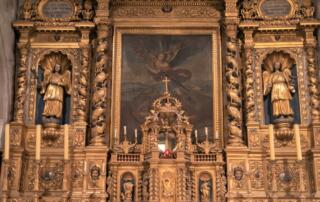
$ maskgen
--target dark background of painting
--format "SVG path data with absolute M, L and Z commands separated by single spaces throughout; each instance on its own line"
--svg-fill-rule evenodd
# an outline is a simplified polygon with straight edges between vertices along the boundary
M 122 40 L 122 59 L 121 92 L 121 127 L 127 126 L 129 135 L 129 139 L 133 140 L 133 132 L 134 128 L 138 128 L 144 122 L 144 118 L 148 113 L 154 100 L 160 96 L 164 91 L 164 85 L 161 81 L 166 74 L 171 81 L 169 84 L 170 93 L 181 101 L 184 109 L 195 129 L 199 130 L 200 142 L 202 138 L 200 134 L 204 134 L 204 127 L 208 127 L 212 132 L 213 118 L 213 100 L 212 96 L 213 92 L 212 80 L 213 76 L 212 69 L 212 42 L 211 35 L 144 35 L 124 34 Z M 148 69 L 153 68 L 152 63 L 152 57 L 167 51 L 179 43 L 182 47 L 176 56 L 174 60 L 170 62 L 170 73 L 164 72 L 157 74 L 153 73 Z M 185 76 L 187 72 L 189 76 Z

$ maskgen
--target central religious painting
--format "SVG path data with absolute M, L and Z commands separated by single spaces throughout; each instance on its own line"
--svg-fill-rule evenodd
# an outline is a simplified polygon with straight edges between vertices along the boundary
M 169 80 L 170 93 L 181 101 L 185 110 L 190 117 L 190 122 L 194 124 L 194 129 L 202 130 L 206 127 L 212 131 L 213 123 L 213 89 L 212 48 L 212 35 L 148 35 L 122 34 L 121 72 L 121 101 L 120 126 L 127 126 L 128 130 L 132 131 L 143 123 L 152 103 L 165 90 L 162 81 L 166 76 Z

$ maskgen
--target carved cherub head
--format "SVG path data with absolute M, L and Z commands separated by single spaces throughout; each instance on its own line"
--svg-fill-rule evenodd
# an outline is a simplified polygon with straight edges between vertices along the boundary
M 60 73 L 61 71 L 61 65 L 59 64 L 55 64 L 54 68 L 54 72 Z

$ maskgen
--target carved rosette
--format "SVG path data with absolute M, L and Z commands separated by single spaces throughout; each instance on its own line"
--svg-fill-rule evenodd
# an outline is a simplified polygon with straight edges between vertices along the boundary
M 18 47 L 20 54 L 20 59 L 18 68 L 17 73 L 17 83 L 15 95 L 15 102 L 14 119 L 16 122 L 23 123 L 24 115 L 24 108 L 26 91 L 27 79 L 27 72 L 28 66 L 27 68 L 28 49 L 28 45 L 24 44 L 20 44 L 22 45 L 18 45 Z
M 241 112 L 242 102 L 240 90 L 241 89 L 240 66 L 239 50 L 236 36 L 237 32 L 237 24 L 234 22 L 228 23 L 227 21 L 226 28 L 227 40 L 226 44 L 227 48 L 225 73 L 227 82 L 226 86 L 227 88 L 227 98 L 228 102 L 227 107 L 229 135 L 228 143 L 231 145 L 243 145 L 242 124 L 242 116 Z
M 107 103 L 107 96 L 109 88 L 108 84 L 109 76 L 109 65 L 110 61 L 109 52 L 110 46 L 108 38 L 110 31 L 110 22 L 104 22 L 98 25 L 98 26 L 96 55 L 96 60 L 95 67 L 93 84 L 92 105 L 91 124 L 92 122 L 91 135 L 92 138 L 91 143 L 94 144 L 104 144 L 104 133 L 106 130 L 106 125 Z

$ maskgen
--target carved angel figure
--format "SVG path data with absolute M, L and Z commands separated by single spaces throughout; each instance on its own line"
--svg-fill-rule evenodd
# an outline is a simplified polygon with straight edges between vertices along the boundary
M 62 118 L 62 114 L 64 98 L 64 92 L 65 92 L 70 95 L 71 88 L 70 79 L 71 76 L 70 71 L 66 70 L 63 73 L 60 64 L 55 64 L 52 71 L 46 69 L 44 73 L 44 79 L 42 83 L 41 94 L 44 94 L 44 110 L 42 115 L 45 117 L 50 118 L 54 118 L 58 119 Z
M 273 110 L 272 112 L 273 116 L 278 117 L 289 117 L 293 115 L 293 111 L 290 102 L 292 99 L 292 94 L 296 92 L 292 81 L 292 77 L 290 67 L 290 65 L 286 65 L 283 63 L 278 62 L 280 61 L 275 61 L 272 68 L 268 69 L 263 72 L 264 90 L 264 95 L 271 93 L 271 101 Z

